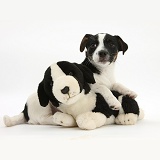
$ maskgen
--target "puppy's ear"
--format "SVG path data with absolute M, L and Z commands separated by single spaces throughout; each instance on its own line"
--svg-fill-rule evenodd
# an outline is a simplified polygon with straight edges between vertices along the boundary
M 89 39 L 89 37 L 94 36 L 90 34 L 86 34 L 83 38 L 80 45 L 80 52 L 83 52 Z
M 128 45 L 118 36 L 114 36 L 117 40 L 118 44 L 118 47 L 119 51 L 123 51 L 123 56 L 124 54 L 128 48 Z
M 41 106 L 46 107 L 47 106 L 49 102 L 49 98 L 45 92 L 44 87 L 44 82 L 42 81 L 43 82 L 39 83 L 38 89 L 37 93 L 38 91 L 38 95 L 39 101 Z
M 84 65 L 75 63 L 76 66 L 82 71 L 84 78 L 84 79 L 87 83 L 94 84 L 95 83 L 95 79 L 94 78 L 93 73 L 89 68 Z

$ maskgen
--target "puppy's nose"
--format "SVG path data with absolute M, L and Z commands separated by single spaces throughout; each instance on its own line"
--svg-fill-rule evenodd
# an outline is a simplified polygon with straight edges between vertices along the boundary
M 70 87 L 66 86 L 60 91 L 64 94 L 67 94 L 69 92 L 69 88 Z
M 108 54 L 104 51 L 101 51 L 98 53 L 101 58 L 102 56 L 102 58 L 106 56 Z

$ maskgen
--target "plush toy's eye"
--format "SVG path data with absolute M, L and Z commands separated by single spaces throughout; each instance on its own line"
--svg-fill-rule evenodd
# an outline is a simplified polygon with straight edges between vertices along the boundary
M 51 86 L 53 86 L 53 82 L 51 80 L 50 85 Z
M 72 76 L 73 76 L 73 72 L 69 72 L 69 75 Z

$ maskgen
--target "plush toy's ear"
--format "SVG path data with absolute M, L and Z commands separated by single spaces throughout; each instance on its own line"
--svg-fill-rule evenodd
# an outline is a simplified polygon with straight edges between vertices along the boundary
M 123 56 L 124 54 L 128 48 L 128 45 L 118 36 L 113 36 L 117 39 L 118 45 L 118 49 L 119 51 L 123 51 Z
M 85 65 L 74 63 L 78 68 L 82 71 L 84 79 L 84 84 L 85 94 L 88 94 L 90 91 L 91 90 L 89 84 L 94 84 L 95 82 L 95 81 L 92 71 L 87 67 Z
M 45 92 L 44 87 L 44 82 L 42 81 L 43 82 L 39 83 L 38 89 L 37 93 L 38 91 L 38 95 L 39 101 L 41 106 L 46 107 L 47 106 L 49 102 L 49 98 Z
M 89 37 L 94 36 L 90 34 L 86 34 L 83 38 L 80 45 L 80 52 L 83 52 L 89 39 Z
M 87 83 L 94 84 L 95 82 L 94 75 L 93 77 L 93 72 L 87 67 L 85 65 L 79 64 L 76 63 L 75 65 L 82 71 L 84 78 Z

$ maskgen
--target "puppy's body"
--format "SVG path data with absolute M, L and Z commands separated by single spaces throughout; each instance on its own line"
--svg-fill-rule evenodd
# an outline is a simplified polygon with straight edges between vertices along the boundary
M 114 107 L 116 109 L 120 108 L 120 103 L 119 105 L 116 99 L 114 99 L 110 91 L 108 90 L 114 90 L 124 95 L 127 95 L 133 98 L 137 96 L 135 92 L 132 91 L 120 84 L 116 83 L 115 75 L 114 74 L 115 64 L 118 54 L 119 51 L 123 51 L 123 55 L 125 53 L 128 48 L 128 45 L 118 36 L 112 36 L 108 34 L 102 34 L 92 35 L 86 34 L 82 40 L 80 47 L 80 51 L 83 52 L 85 48 L 87 49 L 86 54 L 86 59 L 81 63 L 87 66 L 87 67 L 91 69 L 94 74 L 94 77 L 96 81 L 96 85 L 103 85 L 108 88 L 103 89 L 101 86 L 101 90 L 106 90 L 106 95 L 105 97 L 109 96 L 110 97 L 107 101 L 108 103 L 109 99 L 113 99 L 113 101 L 109 102 L 109 105 Z

